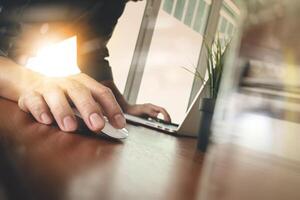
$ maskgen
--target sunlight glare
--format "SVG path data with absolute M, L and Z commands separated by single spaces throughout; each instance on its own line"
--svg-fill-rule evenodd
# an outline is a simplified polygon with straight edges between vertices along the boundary
M 57 43 L 47 45 L 38 50 L 36 57 L 29 58 L 26 67 L 32 70 L 40 73 L 49 77 L 63 77 L 73 75 L 80 73 L 80 70 L 77 64 L 77 49 L 76 36 L 72 37 Z

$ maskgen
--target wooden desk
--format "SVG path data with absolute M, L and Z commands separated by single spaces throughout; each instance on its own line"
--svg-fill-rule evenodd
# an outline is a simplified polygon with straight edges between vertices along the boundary
M 20 111 L 15 103 L 0 98 L 0 199 L 19 199 L 58 200 L 62 199 L 73 200 L 115 199 L 160 200 L 191 200 L 195 199 L 208 200 L 300 200 L 300 163 L 257 150 L 237 145 L 212 145 L 203 165 L 203 155 L 197 152 L 195 139 L 177 137 L 161 133 L 144 128 L 129 125 L 130 137 L 122 142 L 86 134 L 86 131 L 74 134 L 61 132 L 54 126 L 47 126 L 36 123 L 30 116 Z M 278 144 L 279 140 L 274 140 L 274 147 L 283 147 Z M 293 134 L 290 129 L 285 134 Z M 265 134 L 275 135 L 272 131 Z M 294 158 L 300 154 L 293 154 Z M 273 129 L 279 129 L 272 125 Z
M 189 138 L 181 138 L 138 127 L 129 125 L 130 137 L 122 142 L 112 140 L 80 133 L 66 133 L 59 131 L 57 127 L 38 124 L 28 115 L 19 110 L 16 104 L 0 98 L 0 199 L 29 199 L 48 200 L 70 199 L 74 200 L 93 199 L 153 199 L 158 200 L 175 199 L 197 199 L 203 156 L 196 152 L 196 140 Z
M 219 120 L 215 121 L 214 134 L 214 144 L 207 153 L 202 172 L 201 188 L 199 193 L 203 200 L 300 200 L 300 137 L 299 104 L 287 106 L 288 102 L 283 99 L 275 101 L 275 98 L 269 100 L 261 97 L 257 98 L 257 93 L 251 95 L 248 93 L 236 93 L 232 98 L 234 101 L 233 107 L 228 106 L 227 113 L 232 114 L 225 121 Z

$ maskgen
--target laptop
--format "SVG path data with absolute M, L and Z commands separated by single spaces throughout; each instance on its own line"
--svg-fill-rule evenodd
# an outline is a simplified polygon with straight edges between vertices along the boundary
M 158 130 L 167 133 L 180 135 L 187 136 L 197 137 L 199 128 L 200 117 L 199 104 L 201 94 L 205 86 L 201 86 L 201 87 L 186 113 L 186 114 L 183 120 L 180 124 L 167 123 L 160 119 L 146 118 L 137 117 L 132 115 L 126 114 L 125 115 L 127 122 L 131 123 Z

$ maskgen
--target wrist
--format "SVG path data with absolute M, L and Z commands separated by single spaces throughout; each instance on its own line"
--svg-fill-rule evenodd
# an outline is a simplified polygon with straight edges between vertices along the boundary
M 7 98 L 14 101 L 17 101 L 23 92 L 27 90 L 36 82 L 41 79 L 42 75 L 39 74 L 26 68 L 19 65 L 8 59 L 4 58 L 0 60 L 1 73 L 0 76 L 0 96 Z
M 20 73 L 21 73 L 20 76 L 21 76 L 19 80 L 15 83 L 17 83 L 17 88 L 18 94 L 20 97 L 20 95 L 28 90 L 37 84 L 41 82 L 42 82 L 45 77 L 43 75 L 33 71 L 24 67 L 19 67 L 21 68 Z

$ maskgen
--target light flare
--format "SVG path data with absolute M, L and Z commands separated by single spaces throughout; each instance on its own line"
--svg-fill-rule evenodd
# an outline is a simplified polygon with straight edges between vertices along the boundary
M 69 38 L 57 43 L 51 44 L 46 45 L 40 49 L 38 51 L 35 57 L 29 58 L 27 62 L 26 67 L 32 70 L 40 73 L 49 77 L 64 77 L 80 73 L 80 70 L 77 64 L 77 47 L 76 36 L 72 36 L 74 37 Z

